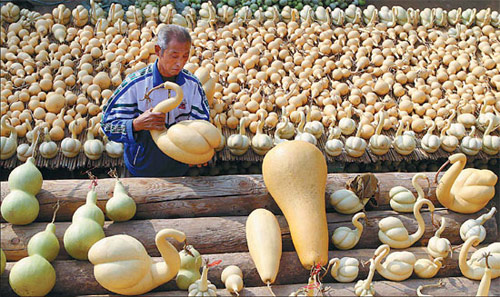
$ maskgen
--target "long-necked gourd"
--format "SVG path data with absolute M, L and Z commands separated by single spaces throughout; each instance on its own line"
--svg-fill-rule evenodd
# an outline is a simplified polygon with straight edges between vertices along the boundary
M 452 151 L 453 153 L 459 144 L 459 141 L 457 137 L 453 135 L 447 135 L 446 133 L 447 131 L 450 127 L 451 123 L 449 119 L 447 119 L 446 122 L 445 126 L 441 131 L 440 138 L 441 144 L 441 148 L 447 152 L 451 153 Z
M 401 121 L 400 119 L 398 128 L 394 139 L 392 144 L 394 148 L 399 154 L 403 155 L 407 155 L 411 154 L 414 150 L 416 146 L 416 142 L 415 138 L 410 135 L 403 133 L 404 124 L 402 120 Z
M 348 155 L 352 157 L 361 157 L 365 152 L 367 145 L 366 141 L 362 138 L 360 137 L 361 133 L 362 123 L 360 122 L 356 133 L 355 136 L 351 136 L 346 140 L 345 145 L 345 149 Z
M 276 139 L 276 134 L 281 139 L 285 139 L 289 140 L 292 139 L 295 134 L 295 129 L 293 124 L 289 121 L 285 106 L 283 106 L 282 109 L 282 113 L 281 115 L 282 121 L 278 123 L 276 127 L 275 137 Z
M 418 183 L 418 179 L 426 179 L 429 187 L 430 183 L 428 177 L 423 173 L 418 173 L 413 176 L 412 180 L 412 184 L 417 191 L 418 195 L 416 199 L 412 192 L 404 187 L 400 186 L 393 187 L 389 192 L 390 200 L 390 205 L 393 210 L 400 212 L 413 212 L 413 208 L 415 203 L 418 199 L 424 199 L 425 195 L 423 189 Z
M 386 117 L 386 111 L 381 111 L 377 113 L 378 117 L 378 121 L 376 130 L 375 134 L 371 136 L 369 142 L 368 146 L 371 152 L 377 155 L 382 155 L 386 154 L 389 150 L 391 146 L 391 141 L 389 137 L 385 135 L 381 135 L 382 128 L 383 128 Z
M 379 246 L 375 252 L 375 256 L 380 256 L 380 260 L 375 262 L 377 272 L 385 278 L 389 280 L 397 281 L 401 281 L 405 280 L 409 278 L 413 272 L 414 266 L 416 259 L 413 253 L 405 251 L 401 252 L 394 252 L 389 255 L 386 260 L 383 264 L 380 263 L 382 259 L 386 257 L 390 253 L 390 248 L 388 244 L 384 244 Z
M 462 139 L 460 146 L 460 150 L 466 154 L 471 156 L 476 155 L 478 154 L 482 147 L 482 141 L 479 137 L 474 137 L 475 131 L 475 126 L 473 126 L 470 133 Z
M 336 281 L 345 283 L 352 282 L 357 278 L 359 271 L 359 262 L 357 259 L 349 257 L 344 257 L 339 260 L 338 258 L 331 259 L 329 263 L 332 263 L 333 265 L 331 268 L 331 275 Z
M 427 131 L 425 135 L 422 137 L 421 141 L 421 145 L 422 149 L 428 153 L 432 153 L 436 152 L 439 148 L 441 144 L 441 140 L 438 136 L 433 134 L 433 130 L 434 131 L 436 127 L 436 123 L 432 120 L 431 126 Z
M 220 135 L 216 127 L 207 121 L 201 120 L 186 120 L 178 123 L 167 129 L 150 131 L 152 138 L 163 153 L 180 162 L 193 165 L 206 163 L 212 158 L 220 142 Z M 153 112 L 157 112 L 168 113 L 182 103 L 183 95 L 182 88 L 177 84 L 170 82 L 166 82 L 161 86 L 165 89 L 171 90 L 175 92 L 175 96 L 162 101 L 153 108 Z
M 97 124 L 91 119 L 89 128 L 87 128 L 87 140 L 84 142 L 83 147 L 84 152 L 87 157 L 91 160 L 95 160 L 100 159 L 104 150 L 104 145 L 100 139 L 95 138 L 94 129 Z
M 39 203 L 35 196 L 41 189 L 43 181 L 42 174 L 35 165 L 35 160 L 33 157 L 29 157 L 24 164 L 17 167 L 9 174 L 8 183 L 10 192 L 3 200 L 1 206 L 1 213 L 3 218 L 8 222 L 14 225 L 24 225 L 29 224 L 35 220 L 39 212 Z
M 305 119 L 305 115 L 303 111 L 299 111 L 300 121 L 298 126 L 294 140 L 299 140 L 308 142 L 316 146 L 317 142 L 317 141 L 316 137 L 312 134 L 308 132 L 304 131 L 304 126 L 306 121 Z
M 443 257 L 439 257 L 432 260 L 428 259 L 419 259 L 415 262 L 414 267 L 414 271 L 416 275 L 420 278 L 433 278 L 438 272 L 440 268 L 441 270 L 443 263 Z
M 239 296 L 239 292 L 242 290 L 244 285 L 243 280 L 243 274 L 241 270 L 238 266 L 232 265 L 225 267 L 221 274 L 221 279 L 222 283 L 224 283 L 226 288 L 230 293 L 234 293 L 238 296 Z
M 33 156 L 35 149 L 37 143 L 39 138 L 40 133 L 39 132 L 40 127 L 36 126 L 33 130 L 35 134 L 35 135 L 31 141 L 31 144 L 24 143 L 19 145 L 16 150 L 17 152 L 17 157 L 20 161 L 25 162 L 29 157 Z
M 333 244 L 338 248 L 342 250 L 346 250 L 351 249 L 357 244 L 360 238 L 363 231 L 363 225 L 358 220 L 362 218 L 366 218 L 365 213 L 361 212 L 353 216 L 352 220 L 352 224 L 357 228 L 355 229 L 350 229 L 347 227 L 339 227 L 333 232 L 332 239 Z
M 185 241 L 185 234 L 179 231 L 172 229 L 163 229 L 156 234 L 155 241 L 157 247 L 164 261 L 154 263 L 141 242 L 130 236 L 122 234 L 104 238 L 96 242 L 90 249 L 88 253 L 88 259 L 94 266 L 94 276 L 98 283 L 106 289 L 117 294 L 128 295 L 138 295 L 146 293 L 174 278 L 179 270 L 181 262 L 179 254 L 173 245 L 167 241 L 167 238 L 172 238 L 179 242 Z
M 425 223 L 421 214 L 420 211 L 423 205 L 427 205 L 432 215 L 435 208 L 431 201 L 427 199 L 420 199 L 414 204 L 413 212 L 418 224 L 418 230 L 413 234 L 409 235 L 407 230 L 399 218 L 393 217 L 386 217 L 379 221 L 379 230 L 378 234 L 379 240 L 393 248 L 406 248 L 412 245 L 423 236 L 425 229 Z
M 470 219 L 466 221 L 461 225 L 460 230 L 460 236 L 465 243 L 470 236 L 478 236 L 481 243 L 486 237 L 486 230 L 483 225 L 486 221 L 492 218 L 496 211 L 494 206 L 489 212 L 482 215 L 476 219 Z
M 103 229 L 104 221 L 104 215 L 103 213 L 96 204 L 97 200 L 97 194 L 95 190 L 95 183 L 93 183 L 92 188 L 87 195 L 86 203 L 78 208 L 73 215 L 72 219 L 72 223 L 65 232 L 63 237 L 63 241 L 65 249 L 71 257 L 80 260 L 88 260 L 88 253 L 93 244 L 105 237 Z
M 444 217 L 442 217 L 440 227 L 436 231 L 433 237 L 430 238 L 427 247 L 427 251 L 431 256 L 436 258 L 440 257 L 444 259 L 448 257 L 448 255 L 452 250 L 451 244 L 449 240 L 445 238 L 440 237 L 446 226 L 446 221 Z
M 360 280 L 356 283 L 354 287 L 355 295 L 358 296 L 373 296 L 375 295 L 375 291 L 374 287 L 372 283 L 374 275 L 375 275 L 376 267 L 376 263 L 380 262 L 382 258 L 381 255 L 379 255 L 375 254 L 373 258 L 368 261 L 370 261 L 369 272 L 367 278 L 364 280 Z
M 328 155 L 333 157 L 338 156 L 341 154 L 344 147 L 344 144 L 339 140 L 341 133 L 340 128 L 336 127 L 333 127 L 333 123 L 329 128 L 329 135 L 324 148 L 325 151 Z
M 77 137 L 77 133 L 78 125 L 79 127 L 78 121 L 74 120 L 69 124 L 68 128 L 71 133 L 71 137 L 64 138 L 61 143 L 61 148 L 63 155 L 69 158 L 71 158 L 75 157 L 80 153 L 82 146 L 81 142 L 80 141 Z
M 194 283 L 189 286 L 188 291 L 188 296 L 217 296 L 216 288 L 208 279 L 208 269 L 207 265 L 205 265 L 202 271 L 201 278 L 195 281 Z
M 476 126 L 482 131 L 485 131 L 491 122 L 492 122 L 492 128 L 496 128 L 500 123 L 500 117 L 492 112 L 485 112 L 488 105 L 488 101 L 487 103 L 488 98 L 486 95 L 483 100 L 483 103 L 481 107 L 479 115 L 476 122 Z
M 320 150 L 314 145 L 305 141 L 295 140 L 282 143 L 270 150 L 264 158 L 262 168 L 264 182 L 269 192 L 283 213 L 288 223 L 293 243 L 303 267 L 308 269 L 316 265 L 325 265 L 328 260 L 328 233 L 325 203 L 325 194 L 327 171 L 326 160 Z M 290 158 L 293 154 L 294 158 Z
M 4 131 L 10 131 L 10 135 L 8 138 L 4 136 L 0 137 L 0 159 L 3 160 L 9 159 L 11 157 L 16 153 L 17 145 L 17 133 L 14 127 L 11 125 L 7 115 L 3 115 L 0 121 L 1 129 Z
M 106 214 L 110 220 L 117 222 L 126 221 L 132 219 L 136 212 L 136 204 L 134 200 L 128 194 L 125 188 L 120 180 L 116 177 L 115 185 L 112 197 L 107 201 L 105 206 Z
M 461 153 L 448 156 L 448 161 L 439 169 L 436 175 L 436 181 L 438 175 L 445 166 L 451 163 L 452 165 L 440 179 L 436 189 L 436 196 L 439 202 L 445 207 L 453 211 L 461 213 L 474 213 L 482 209 L 494 197 L 495 191 L 495 187 L 498 177 L 491 171 L 485 169 L 481 170 L 473 168 L 462 169 L 466 166 L 466 156 Z
M 179 272 L 177 273 L 176 280 L 177 287 L 182 290 L 187 290 L 192 283 L 201 278 L 200 269 L 202 265 L 202 258 L 199 252 L 191 245 L 185 245 L 183 249 L 179 253 L 180 258 L 181 262 Z
M 369 200 L 369 198 L 364 198 L 360 199 L 353 191 L 345 189 L 341 189 L 333 192 L 329 198 L 330 203 L 334 208 L 338 212 L 344 214 L 352 214 L 362 210 Z
M 473 280 L 480 280 L 485 273 L 486 263 L 483 254 L 489 252 L 491 255 L 488 262 L 491 270 L 491 279 L 494 279 L 500 276 L 500 242 L 495 242 L 485 247 L 479 249 L 474 252 L 468 261 L 467 258 L 471 246 L 477 246 L 479 243 L 479 237 L 471 235 L 463 245 L 460 251 L 459 258 L 459 267 L 462 274 L 466 277 Z
M 265 113 L 259 110 L 257 113 L 260 119 L 258 123 L 258 127 L 256 135 L 252 138 L 251 142 L 251 146 L 254 152 L 258 154 L 259 155 L 265 155 L 273 146 L 273 139 L 268 135 L 263 132 L 263 129 L 265 117 Z
M 230 135 L 227 139 L 227 144 L 226 144 L 228 148 L 233 155 L 240 156 L 246 153 L 247 152 L 250 145 L 250 141 L 248 137 L 245 133 L 245 126 L 248 121 L 248 117 L 243 117 L 240 119 L 239 126 L 239 133 L 234 134 Z
M 252 211 L 247 219 L 245 228 L 246 232 L 246 239 L 250 255 L 254 263 L 262 282 L 270 286 L 275 280 L 279 269 L 282 251 L 282 247 L 281 230 L 278 222 L 275 216 L 268 210 L 260 208 Z
M 488 126 L 485 131 L 483 136 L 482 145 L 482 150 L 489 155 L 496 155 L 499 153 L 500 149 L 500 137 L 495 135 L 490 135 L 490 133 L 494 130 L 493 126 L 494 122 L 493 119 L 488 119 Z
M 491 284 L 492 274 L 489 263 L 489 258 L 491 255 L 491 253 L 485 253 L 484 252 L 483 257 L 485 260 L 485 266 L 484 273 L 481 279 L 477 292 L 476 296 L 489 296 L 489 289 Z

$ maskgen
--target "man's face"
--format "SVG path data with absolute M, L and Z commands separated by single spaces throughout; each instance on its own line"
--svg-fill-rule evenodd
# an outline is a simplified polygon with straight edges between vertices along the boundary
M 159 58 L 158 65 L 160 73 L 164 76 L 169 77 L 178 75 L 185 65 L 189 58 L 191 45 L 190 42 L 180 42 L 174 39 L 169 42 L 166 50 L 164 50 L 162 55 L 160 55 L 161 49 L 157 44 L 155 47 L 156 54 Z

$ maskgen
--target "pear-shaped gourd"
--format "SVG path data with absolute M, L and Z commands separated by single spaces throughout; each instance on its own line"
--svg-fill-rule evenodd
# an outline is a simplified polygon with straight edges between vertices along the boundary
M 35 196 L 41 189 L 43 180 L 41 172 L 36 168 L 34 158 L 30 157 L 25 163 L 17 167 L 9 174 L 8 183 L 11 191 L 3 200 L 1 206 L 1 213 L 3 218 L 8 222 L 15 225 L 25 225 L 34 221 L 38 215 L 39 211 L 39 203 Z
M 167 129 L 150 131 L 152 138 L 163 153 L 180 162 L 193 165 L 206 163 L 212 158 L 220 142 L 220 134 L 216 127 L 209 122 L 204 120 L 186 120 L 178 123 Z M 176 95 L 161 102 L 154 107 L 153 112 L 158 112 L 167 113 L 174 109 L 182 102 L 183 96 L 182 88 L 178 85 L 171 82 L 167 82 L 157 87 L 173 90 Z M 156 90 L 154 87 L 151 91 Z
M 227 146 L 232 154 L 238 156 L 240 156 L 246 153 L 250 145 L 250 141 L 248 137 L 248 136 L 245 135 L 245 125 L 248 119 L 246 117 L 242 117 L 240 120 L 239 127 L 239 133 L 230 135 L 227 139 Z
M 179 253 L 180 258 L 181 262 L 179 271 L 176 277 L 176 283 L 178 288 L 182 290 L 187 290 L 192 283 L 201 278 L 200 269 L 202 265 L 202 258 L 199 252 L 191 245 L 187 245 Z
M 449 156 L 448 160 L 438 171 L 436 175 L 436 181 L 438 175 L 444 167 L 450 163 L 453 164 L 440 179 L 436 189 L 436 196 L 439 202 L 445 207 L 453 211 L 461 213 L 474 213 L 484 208 L 489 201 L 495 196 L 495 185 L 499 177 L 489 170 L 480 170 L 473 168 L 462 169 L 466 166 L 466 156 L 460 153 Z
M 350 190 L 345 189 L 341 189 L 336 191 L 331 194 L 329 199 L 330 203 L 334 208 L 338 212 L 344 214 L 352 214 L 357 212 L 363 209 L 366 204 L 369 200 L 369 198 L 359 199 L 355 193 Z
M 339 260 L 337 257 L 329 261 L 334 264 L 331 269 L 331 275 L 336 281 L 346 283 L 354 281 L 357 277 L 359 272 L 359 262 L 357 259 L 349 257 L 344 257 Z
M 394 252 L 389 255 L 386 260 L 382 265 L 380 260 L 389 254 L 390 250 L 389 245 L 385 244 L 378 247 L 374 254 L 381 257 L 381 259 L 376 262 L 376 266 L 377 272 L 385 278 L 389 280 L 397 281 L 401 281 L 405 280 L 409 278 L 413 272 L 415 261 L 416 263 L 416 258 L 413 253 L 405 251 L 401 252 Z
M 269 151 L 264 158 L 262 168 L 264 182 L 271 195 L 283 213 L 288 223 L 293 243 L 303 267 L 309 269 L 316 264 L 325 265 L 328 260 L 328 233 L 324 195 L 326 186 L 327 170 L 325 157 L 315 145 L 307 142 L 294 140 L 281 143 Z
M 363 231 L 363 225 L 358 220 L 362 218 L 366 218 L 365 214 L 361 212 L 353 216 L 352 222 L 356 229 L 350 229 L 347 227 L 340 227 L 335 230 L 332 236 L 332 241 L 336 247 L 342 250 L 346 250 L 351 249 L 357 244 L 360 238 Z
M 217 296 L 216 287 L 209 281 L 208 280 L 208 269 L 206 265 L 203 268 L 202 274 L 200 279 L 195 281 L 194 283 L 189 286 L 188 291 L 188 296 Z
M 472 236 L 478 236 L 480 242 L 484 241 L 486 237 L 486 229 L 482 225 L 488 220 L 492 218 L 496 211 L 494 206 L 489 212 L 482 215 L 476 219 L 470 219 L 466 221 L 461 225 L 460 230 L 460 236 L 464 242 Z
M 4 271 L 6 266 L 6 258 L 5 254 L 1 248 L 0 249 L 0 275 L 3 274 Z
M 55 233 L 56 227 L 54 223 L 49 223 L 44 231 L 39 232 L 32 237 L 28 243 L 27 250 L 29 255 L 37 254 L 45 258 L 50 262 L 54 260 L 57 256 L 59 252 L 60 247 L 59 242 L 57 238 Z
M 416 181 L 421 178 L 427 180 L 429 187 L 430 183 L 428 177 L 424 173 L 419 173 L 414 175 L 412 179 L 412 183 L 418 194 L 416 199 L 413 193 L 404 187 L 400 186 L 392 187 L 389 193 L 390 199 L 390 204 L 392 209 L 399 212 L 412 212 L 415 202 L 419 199 L 425 198 L 424 192 L 420 185 Z
M 491 254 L 488 260 L 489 266 L 491 270 L 491 279 L 494 279 L 500 276 L 500 242 L 496 242 L 475 251 L 468 261 L 467 258 L 471 246 L 477 246 L 479 243 L 479 238 L 476 236 L 470 236 L 463 245 L 460 251 L 459 258 L 459 267 L 462 274 L 466 277 L 473 280 L 481 280 L 482 276 L 484 275 L 486 266 L 485 259 L 483 256 L 486 252 Z
M 181 262 L 179 254 L 173 245 L 167 241 L 167 238 L 172 238 L 179 242 L 185 241 L 185 234 L 179 231 L 172 229 L 163 229 L 156 234 L 155 241 L 156 245 L 164 261 L 160 262 L 153 262 L 141 242 L 130 236 L 122 234 L 104 238 L 95 243 L 88 252 L 88 259 L 94 266 L 94 276 L 98 283 L 106 289 L 115 293 L 123 295 L 138 295 L 146 293 L 174 278 L 179 270 Z
M 241 270 L 238 266 L 233 265 L 229 265 L 231 266 L 228 266 L 222 271 L 221 276 L 221 280 L 225 285 L 226 289 L 231 293 L 235 293 L 238 297 L 239 296 L 239 292 L 243 289 L 243 274 Z
M 444 259 L 448 257 L 449 252 L 452 252 L 452 249 L 450 241 L 448 239 L 440 237 L 445 228 L 446 224 L 445 218 L 442 216 L 441 222 L 441 226 L 436 231 L 434 236 L 430 238 L 427 247 L 427 252 L 433 257 L 438 258 L 440 257 Z
M 136 212 L 136 204 L 134 200 L 129 196 L 121 181 L 117 178 L 116 180 L 112 198 L 108 200 L 105 207 L 108 218 L 115 222 L 126 221 L 130 220 L 134 216 Z

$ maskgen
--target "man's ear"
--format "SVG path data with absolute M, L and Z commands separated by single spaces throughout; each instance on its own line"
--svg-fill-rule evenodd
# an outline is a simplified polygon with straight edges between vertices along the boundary
M 158 57 L 162 56 L 160 54 L 161 49 L 159 45 L 156 44 L 155 47 L 155 53 Z

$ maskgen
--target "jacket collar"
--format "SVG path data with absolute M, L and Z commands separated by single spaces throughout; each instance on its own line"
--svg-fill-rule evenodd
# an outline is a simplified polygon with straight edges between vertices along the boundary
M 153 66 L 153 87 L 155 87 L 163 83 L 163 80 L 158 68 L 158 60 L 157 58 Z M 186 81 L 184 72 L 182 69 L 181 71 L 177 77 L 176 82 L 179 86 L 182 86 L 185 82 Z

